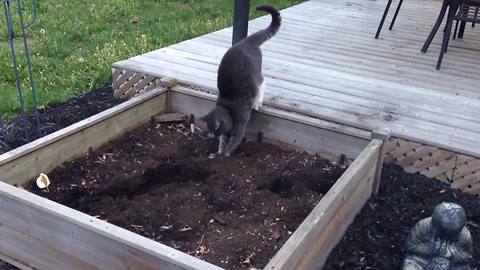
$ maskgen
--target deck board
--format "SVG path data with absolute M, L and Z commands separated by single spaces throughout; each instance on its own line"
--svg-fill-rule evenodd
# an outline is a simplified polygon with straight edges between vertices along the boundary
M 452 41 L 440 71 L 435 70 L 440 44 L 441 30 L 425 55 L 419 51 L 430 30 L 442 3 L 434 0 L 410 0 L 404 3 L 393 31 L 388 31 L 388 26 L 393 10 L 387 20 L 379 40 L 373 38 L 386 1 L 346 0 L 312 0 L 282 11 L 282 27 L 277 35 L 261 47 L 264 55 L 263 70 L 267 85 L 266 104 L 327 120 L 367 130 L 388 127 L 396 137 L 430 145 L 476 157 L 480 157 L 480 47 L 480 35 L 477 28 L 466 28 L 465 39 Z M 160 77 L 166 76 L 175 77 L 180 82 L 205 88 L 216 93 L 216 72 L 221 58 L 230 45 L 232 28 L 227 28 L 212 33 L 122 61 L 115 63 L 114 67 Z M 249 33 L 262 29 L 270 23 L 270 17 L 264 16 L 250 22 Z

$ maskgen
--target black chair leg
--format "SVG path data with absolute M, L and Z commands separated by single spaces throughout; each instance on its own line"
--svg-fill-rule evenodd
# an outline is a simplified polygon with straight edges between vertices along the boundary
M 400 0 L 398 4 L 391 23 L 389 27 L 389 30 L 393 30 L 392 29 L 394 25 L 400 9 L 403 2 L 403 0 Z
M 446 23 L 443 30 L 444 34 L 447 28 L 447 24 Z
M 436 69 L 438 70 L 440 69 L 443 58 L 443 56 L 446 51 L 451 32 L 451 30 L 453 22 L 453 18 L 454 18 L 457 6 L 455 4 L 451 4 L 449 10 L 449 12 L 447 16 L 446 29 L 443 39 L 442 45 L 440 51 L 439 57 L 437 63 Z
M 460 27 L 459 28 L 457 37 L 460 39 L 462 39 L 463 38 L 466 25 L 466 22 L 465 21 L 461 21 L 460 23 Z M 460 5 L 457 7 L 457 11 L 463 7 Z M 469 7 L 466 8 L 467 14 L 468 12 Z
M 459 7 L 457 4 L 457 11 L 456 9 L 453 13 L 452 22 L 450 26 L 450 31 L 447 41 L 447 43 L 444 49 L 444 53 L 447 53 L 450 40 L 451 28 L 452 26 L 453 28 L 453 22 L 456 12 L 457 14 L 458 8 Z M 458 20 L 457 21 L 458 23 Z M 461 24 L 460 25 L 461 27 Z
M 378 39 L 379 36 L 384 23 L 386 17 L 390 8 L 392 1 L 393 0 L 388 0 L 388 2 L 383 14 L 382 18 L 378 27 L 375 37 L 375 39 Z
M 459 20 L 457 20 L 455 26 L 453 37 L 454 41 L 456 38 L 456 37 L 458 29 L 459 24 Z
M 461 39 L 463 38 L 466 25 L 466 22 L 464 21 L 463 20 L 460 24 L 460 26 L 458 34 L 458 38 Z
M 447 43 L 444 50 L 444 53 L 447 53 L 449 45 L 450 39 L 451 27 L 453 26 L 453 22 L 455 15 L 456 14 L 458 10 L 454 11 L 453 13 L 452 22 L 451 21 L 450 27 L 450 31 L 448 36 Z M 460 25 L 461 27 L 461 22 Z M 457 8 L 458 9 L 458 5 Z
M 476 7 L 474 15 L 475 20 L 476 19 L 478 14 L 479 8 L 480 7 Z M 472 22 L 472 28 L 476 27 L 475 26 L 475 22 Z
M 430 33 L 421 50 L 424 54 L 428 49 L 428 48 L 430 45 L 442 22 L 446 12 L 446 10 L 449 4 L 448 3 L 449 0 L 443 0 L 443 3 L 438 17 L 437 18 L 436 22 Z
M 444 47 L 444 53 L 447 53 L 450 40 L 451 31 L 451 27 L 453 27 L 453 21 L 452 19 L 452 23 L 451 23 L 448 35 L 448 40 L 447 38 L 446 45 Z

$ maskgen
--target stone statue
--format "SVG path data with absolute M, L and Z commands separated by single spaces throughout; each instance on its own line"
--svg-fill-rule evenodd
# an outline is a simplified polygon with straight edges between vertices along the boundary
M 471 270 L 470 263 L 472 259 L 473 249 L 473 242 L 469 231 L 466 227 L 466 214 L 464 209 L 460 206 L 454 203 L 448 203 L 444 202 L 435 207 L 432 216 L 419 221 L 410 231 L 404 247 L 405 256 L 402 269 L 405 270 Z

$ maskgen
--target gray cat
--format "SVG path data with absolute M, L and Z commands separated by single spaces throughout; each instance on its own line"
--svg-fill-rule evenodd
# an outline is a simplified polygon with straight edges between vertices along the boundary
M 272 18 L 271 24 L 265 29 L 257 32 L 249 36 L 233 46 L 226 52 L 222 59 L 218 70 L 217 85 L 219 91 L 219 95 L 215 107 L 205 116 L 200 119 L 207 123 L 207 129 L 210 135 L 219 138 L 219 143 L 218 154 L 222 155 L 229 156 L 235 151 L 240 144 L 242 140 L 253 109 L 258 110 L 263 102 L 265 85 L 262 73 L 262 54 L 260 47 L 263 43 L 275 35 L 279 30 L 281 23 L 281 19 L 279 11 L 272 6 L 264 5 L 256 6 L 257 10 L 267 12 L 271 14 Z

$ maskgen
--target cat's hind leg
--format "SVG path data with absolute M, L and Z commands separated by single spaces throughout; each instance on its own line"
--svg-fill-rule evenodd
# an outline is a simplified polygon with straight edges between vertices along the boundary
M 226 147 L 224 154 L 227 157 L 229 157 L 238 147 L 242 141 L 243 137 L 244 136 L 231 136 L 231 137 Z
M 217 153 L 221 155 L 225 152 L 225 149 L 227 144 L 229 140 L 228 140 L 227 136 L 222 134 L 222 135 L 219 136 L 219 146 L 218 151 Z
M 232 128 L 231 135 L 226 146 L 224 154 L 227 157 L 231 155 L 239 146 L 244 136 L 246 128 L 247 125 L 250 117 L 250 115 L 248 115 L 248 117 L 239 123 L 235 123 L 234 127 Z
M 257 95 L 255 98 L 254 105 L 254 109 L 258 111 L 261 107 L 263 103 L 265 90 L 266 88 L 266 84 L 264 79 L 262 83 L 260 86 L 259 86 Z

